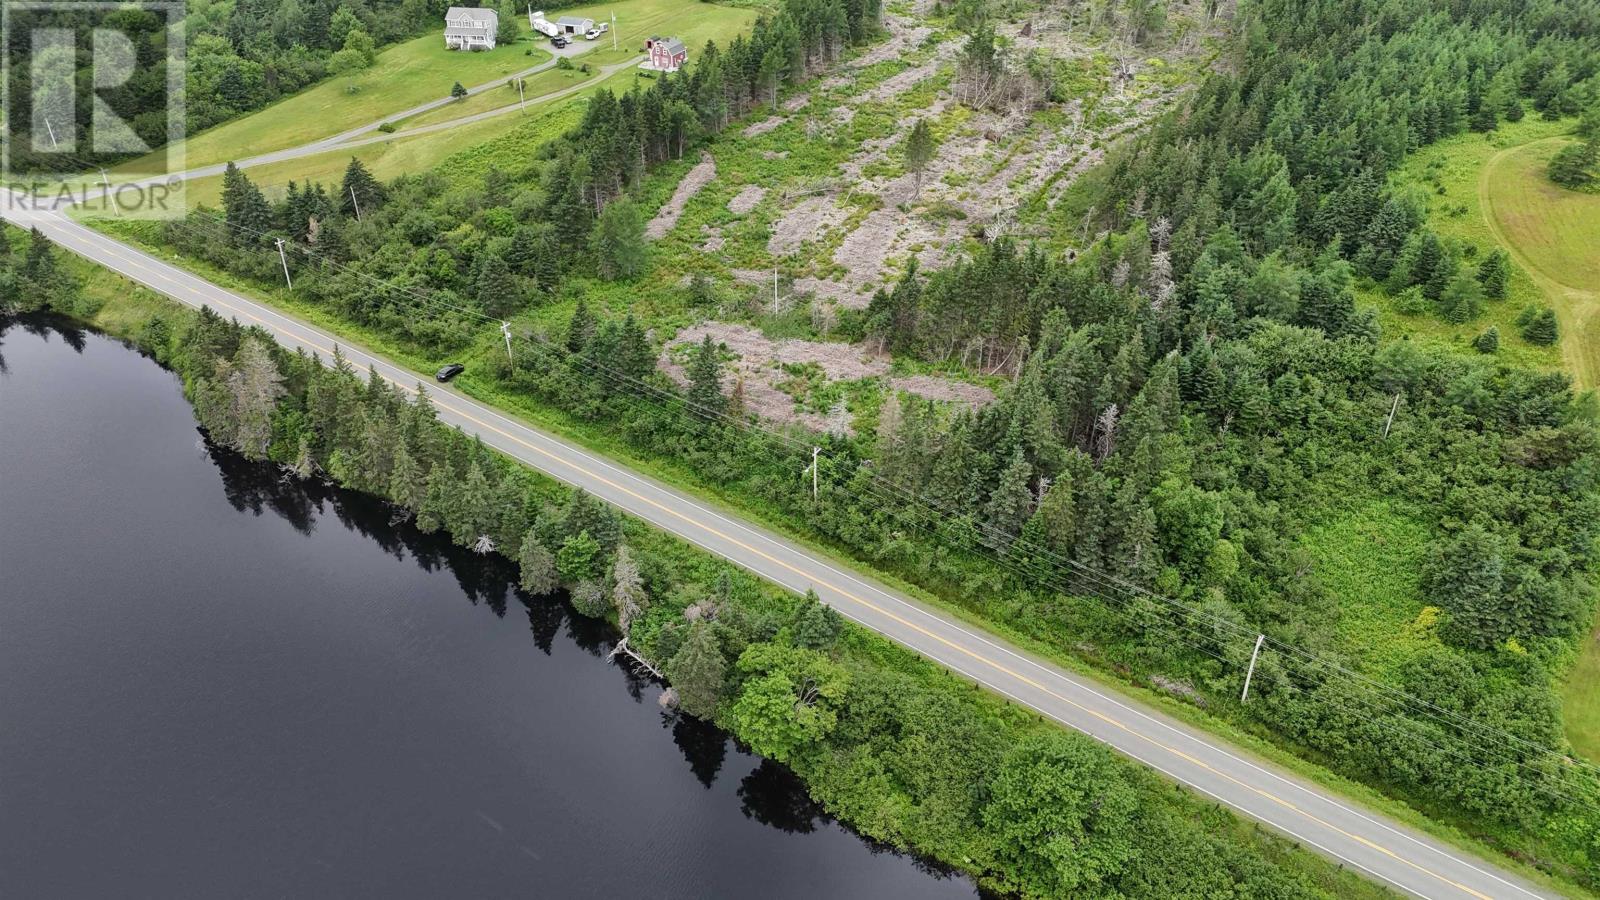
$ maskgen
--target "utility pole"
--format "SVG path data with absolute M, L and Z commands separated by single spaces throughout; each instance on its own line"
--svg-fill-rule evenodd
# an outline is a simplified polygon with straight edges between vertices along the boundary
M 354 209 L 359 223 L 362 219 L 362 217 L 357 196 L 353 183 L 350 188 L 350 192 Z
M 512 340 L 511 327 L 509 321 L 501 321 L 501 328 L 504 337 L 508 356 L 508 360 L 514 363 L 514 358 L 512 355 Z
M 820 446 L 814 446 L 811 467 L 813 500 L 815 501 L 818 497 L 818 459 L 820 452 Z
M 285 240 L 280 238 L 275 240 L 277 248 L 280 255 L 280 259 L 288 287 L 292 290 L 292 281 L 287 264 L 284 248 Z
M 1387 440 L 1401 397 L 1401 393 L 1396 393 L 1390 412 L 1387 418 L 1383 432 L 1383 439 Z
M 102 166 L 99 171 L 101 172 L 106 205 L 120 214 L 120 206 L 113 206 L 114 202 L 112 190 L 106 170 Z
M 775 263 L 773 278 L 773 308 L 776 313 L 779 302 L 779 270 Z
M 1256 642 L 1254 648 L 1241 695 L 1241 703 L 1246 702 L 1249 688 L 1259 653 L 1264 641 L 1264 634 L 1259 634 Z
M 53 125 L 47 116 L 45 122 L 52 144 L 52 150 L 56 150 L 59 149 L 55 133 L 54 134 Z
M 616 20 L 616 16 L 614 11 L 611 12 L 611 31 L 613 35 L 613 49 L 615 52 L 618 48 L 618 42 Z
M 525 79 L 518 77 L 517 82 L 519 93 L 519 105 L 521 114 L 525 114 L 525 98 L 524 87 Z

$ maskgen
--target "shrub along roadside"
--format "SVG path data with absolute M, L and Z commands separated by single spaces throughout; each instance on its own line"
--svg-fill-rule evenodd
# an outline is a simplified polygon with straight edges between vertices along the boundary
M 918 850 L 972 873 L 989 886 L 1026 895 L 1120 896 L 1379 896 L 1385 892 L 1178 790 L 1084 737 L 1061 730 L 966 685 L 871 633 L 843 623 L 809 598 L 801 601 L 513 463 L 434 420 L 427 401 L 413 403 L 382 382 L 363 379 L 346 364 L 327 369 L 309 357 L 285 353 L 256 331 L 155 300 L 121 282 L 103 312 L 65 276 L 46 294 L 28 289 L 29 305 L 116 324 L 117 332 L 180 374 L 200 421 L 215 441 L 310 477 L 321 475 L 390 500 L 426 530 L 444 530 L 459 545 L 516 556 L 531 587 L 561 584 L 622 625 L 629 644 L 672 674 L 682 705 L 714 720 L 763 753 L 794 767 L 825 807 L 872 837 Z M 84 266 L 84 280 L 106 277 Z

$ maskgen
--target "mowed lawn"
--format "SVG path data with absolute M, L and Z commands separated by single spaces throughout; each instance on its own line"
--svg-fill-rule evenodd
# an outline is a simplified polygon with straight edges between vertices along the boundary
M 516 104 L 520 101 L 517 87 L 507 84 L 405 119 L 395 120 L 397 127 L 402 130 L 454 119 Z M 557 93 L 599 78 L 601 73 L 597 67 L 592 67 L 588 74 L 575 69 L 549 69 L 527 77 L 522 92 L 529 103 L 539 102 L 545 96 Z
M 1481 182 L 1485 211 L 1496 234 L 1540 286 L 1561 320 L 1563 358 L 1581 386 L 1600 387 L 1600 248 L 1600 195 L 1567 190 L 1549 181 L 1544 172 L 1551 156 L 1572 139 L 1558 136 L 1498 152 L 1485 167 Z
M 452 156 L 497 139 L 513 142 L 531 153 L 534 148 L 580 122 L 582 105 L 592 90 L 586 90 L 548 105 L 530 106 L 526 115 L 512 113 L 453 128 L 448 128 L 409 138 L 399 138 L 349 149 L 340 149 L 248 169 L 246 173 L 272 200 L 281 198 L 291 180 L 299 184 L 319 182 L 336 190 L 352 157 L 360 159 L 377 178 L 387 181 L 404 174 L 426 173 Z M 194 180 L 188 184 L 186 203 L 219 208 L 222 182 L 221 175 Z
M 447 95 L 456 81 L 470 88 L 548 61 L 550 54 L 526 38 L 516 44 L 480 53 L 445 50 L 441 30 L 394 46 L 380 53 L 373 66 L 354 75 L 328 79 L 262 110 L 195 135 L 186 142 L 184 166 L 193 168 L 297 146 L 357 127 Z M 131 171 L 142 171 L 137 160 L 125 166 Z

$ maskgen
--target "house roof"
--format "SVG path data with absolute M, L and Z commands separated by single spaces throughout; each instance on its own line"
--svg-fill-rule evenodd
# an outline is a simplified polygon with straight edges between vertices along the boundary
M 681 53 L 686 53 L 686 47 L 680 39 L 676 38 L 668 38 L 657 42 L 657 46 L 661 46 L 671 55 L 675 55 Z
M 481 27 L 498 28 L 498 15 L 494 10 L 483 8 L 458 7 L 452 6 L 448 10 L 445 16 L 447 23 L 458 20 L 464 17 L 472 24 Z
M 575 27 L 588 25 L 592 25 L 594 20 L 587 18 L 568 16 L 562 16 L 557 20 L 557 24 L 565 26 L 573 26 Z

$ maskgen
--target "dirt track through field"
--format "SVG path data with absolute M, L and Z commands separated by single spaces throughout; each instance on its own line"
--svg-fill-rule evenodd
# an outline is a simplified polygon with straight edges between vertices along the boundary
M 1546 182 L 1542 172 L 1530 173 L 1525 169 L 1539 164 L 1536 154 L 1567 138 L 1555 137 L 1498 151 L 1483 167 L 1477 190 L 1486 223 L 1499 243 L 1547 296 L 1560 321 L 1562 357 L 1580 388 L 1593 388 L 1600 384 L 1600 284 L 1586 281 L 1592 273 L 1593 247 L 1600 243 L 1600 197 L 1566 191 Z M 1557 218 L 1547 215 L 1554 209 L 1573 214 Z

